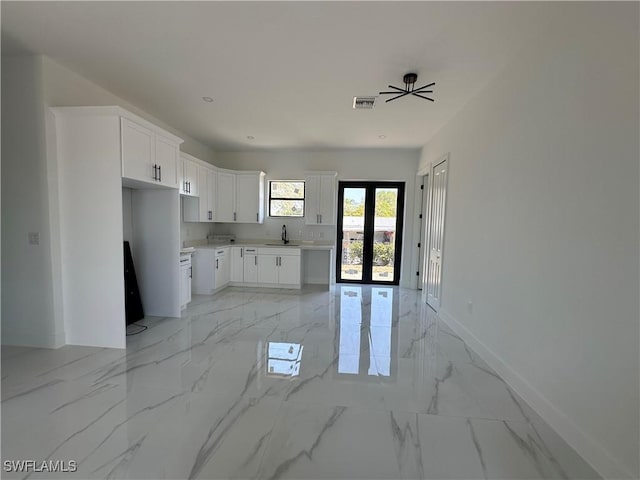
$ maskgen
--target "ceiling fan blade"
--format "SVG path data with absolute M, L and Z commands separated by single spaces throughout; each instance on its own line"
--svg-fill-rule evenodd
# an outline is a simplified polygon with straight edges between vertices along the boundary
M 433 93 L 433 90 L 415 90 L 410 93 Z
M 397 95 L 401 93 L 407 93 L 406 91 L 396 92 L 397 91 L 393 91 L 391 92 L 379 92 L 379 95 L 387 94 L 392 95 Z
M 411 92 L 406 92 L 397 96 L 386 100 L 385 103 L 387 103 L 389 102 L 405 96 L 411 94 Z
M 434 102 L 434 99 L 427 97 L 421 95 L 417 93 L 412 93 L 412 95 L 414 95 L 423 99 L 428 100 L 432 102 Z
M 414 91 L 422 90 L 422 89 L 430 87 L 435 85 L 435 82 L 431 82 L 433 83 L 428 84 L 413 90 Z
M 397 87 L 392 85 L 388 85 L 388 87 L 396 90 L 400 92 L 407 92 L 407 90 L 402 88 Z

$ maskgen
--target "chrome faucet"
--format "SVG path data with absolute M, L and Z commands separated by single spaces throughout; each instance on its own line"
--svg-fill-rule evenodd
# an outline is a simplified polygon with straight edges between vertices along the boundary
M 282 228 L 282 233 L 281 237 L 284 244 L 288 244 L 289 242 L 288 238 L 287 237 L 286 225 L 283 225 Z

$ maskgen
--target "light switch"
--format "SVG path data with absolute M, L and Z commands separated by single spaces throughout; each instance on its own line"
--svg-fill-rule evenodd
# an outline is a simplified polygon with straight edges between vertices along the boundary
M 29 241 L 29 245 L 39 245 L 40 241 L 39 232 L 29 232 L 28 237 Z

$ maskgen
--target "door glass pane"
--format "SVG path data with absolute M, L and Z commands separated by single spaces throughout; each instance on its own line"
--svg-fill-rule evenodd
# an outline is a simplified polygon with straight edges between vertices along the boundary
M 372 281 L 394 282 L 394 269 L 396 230 L 398 188 L 376 188 L 375 197 L 374 235 L 372 275 Z
M 362 280 L 363 268 L 364 213 L 365 209 L 365 200 L 366 188 L 344 188 L 343 213 L 343 226 L 341 272 L 341 279 L 346 280 Z

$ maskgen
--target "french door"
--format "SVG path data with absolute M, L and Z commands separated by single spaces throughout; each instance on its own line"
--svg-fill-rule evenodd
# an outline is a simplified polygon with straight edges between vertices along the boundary
M 357 283 L 399 285 L 400 275 L 404 198 L 404 182 L 382 182 L 346 181 L 339 183 L 338 208 L 337 271 L 337 281 L 344 283 Z

